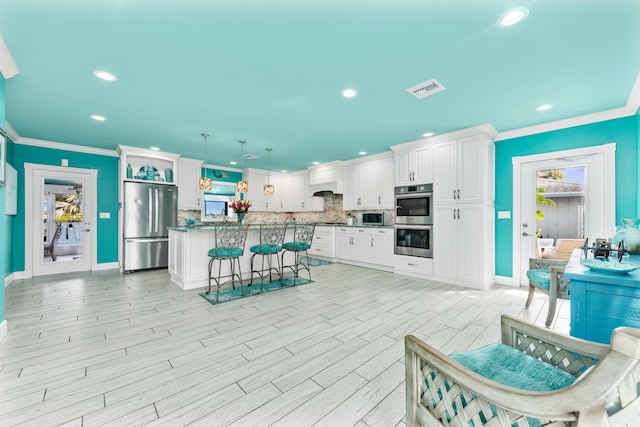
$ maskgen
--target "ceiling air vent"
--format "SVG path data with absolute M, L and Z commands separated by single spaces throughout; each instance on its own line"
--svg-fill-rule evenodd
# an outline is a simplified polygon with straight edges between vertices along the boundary
M 242 158 L 249 160 L 257 159 L 259 156 L 253 154 L 249 154 L 247 153 L 242 155 Z
M 432 79 L 425 82 L 419 84 L 406 90 L 420 100 L 426 97 L 442 91 L 445 89 L 436 79 Z

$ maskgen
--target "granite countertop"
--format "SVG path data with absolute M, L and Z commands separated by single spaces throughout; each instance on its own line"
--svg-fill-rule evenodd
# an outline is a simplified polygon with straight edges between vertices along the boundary
M 195 225 L 190 227 L 185 225 L 182 226 L 168 227 L 168 230 L 183 232 L 211 232 L 215 230 L 215 225 Z M 343 223 L 328 223 L 319 222 L 316 226 L 342 227 L 355 228 L 370 228 L 393 229 L 393 225 L 376 226 L 370 225 L 355 225 L 349 226 Z M 259 229 L 260 223 L 250 223 L 244 225 L 249 229 Z M 232 222 L 228 222 L 227 225 L 237 225 L 237 223 Z
M 376 228 L 391 229 L 395 227 L 392 225 L 384 225 L 380 226 L 374 225 L 358 225 L 356 224 L 352 225 L 348 225 L 345 223 L 324 223 L 320 222 L 316 224 L 319 226 L 339 227 L 356 228 Z

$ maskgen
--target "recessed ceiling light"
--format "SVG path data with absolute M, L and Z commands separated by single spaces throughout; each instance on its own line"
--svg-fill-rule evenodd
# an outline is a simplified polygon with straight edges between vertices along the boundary
M 357 154 L 361 155 L 365 155 L 368 153 L 365 151 L 361 151 Z
M 357 90 L 350 88 L 343 90 L 341 93 L 342 96 L 346 98 L 352 98 L 356 96 L 357 96 L 358 93 Z
M 234 161 L 230 161 L 231 166 L 232 165 L 236 165 L 238 163 Z
M 160 148 L 156 147 L 150 147 L 150 150 L 156 151 L 160 151 Z
M 315 161 L 314 160 L 313 165 L 318 165 L 321 163 L 317 161 Z
M 520 22 L 526 18 L 529 13 L 529 9 L 525 7 L 519 7 L 510 10 L 501 16 L 499 20 L 497 25 L 503 28 L 512 26 Z
M 117 77 L 113 74 L 106 71 L 97 70 L 93 72 L 93 75 L 103 80 L 108 81 L 116 81 Z
M 538 111 L 544 111 L 548 110 L 552 108 L 552 105 L 550 104 L 543 104 L 545 105 L 541 105 L 535 109 Z
M 282 173 L 286 173 L 288 171 L 286 170 L 281 170 Z
M 105 121 L 107 120 L 106 117 L 99 115 L 95 114 L 90 115 L 90 116 L 93 120 L 100 121 Z
M 425 132 L 427 133 L 423 133 L 422 136 L 425 137 L 429 137 L 434 135 L 434 133 L 432 132 Z

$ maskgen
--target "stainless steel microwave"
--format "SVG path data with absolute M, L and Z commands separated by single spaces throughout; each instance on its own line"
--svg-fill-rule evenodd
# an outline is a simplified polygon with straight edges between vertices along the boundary
M 362 215 L 362 225 L 369 226 L 376 226 L 391 225 L 390 212 L 364 212 Z

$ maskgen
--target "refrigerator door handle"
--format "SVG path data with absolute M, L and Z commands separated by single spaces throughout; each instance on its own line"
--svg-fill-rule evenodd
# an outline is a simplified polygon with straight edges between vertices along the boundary
M 152 229 L 152 223 L 153 207 L 151 202 L 152 200 L 152 190 L 150 187 L 148 190 L 148 231 L 150 234 L 153 230 Z
M 155 191 L 155 216 L 154 220 L 155 224 L 155 232 L 158 232 L 159 216 L 159 197 L 158 190 L 157 188 L 153 191 Z
M 126 244 L 127 243 L 145 243 L 164 242 L 168 242 L 168 237 L 164 237 L 166 238 L 137 238 L 125 239 Z

